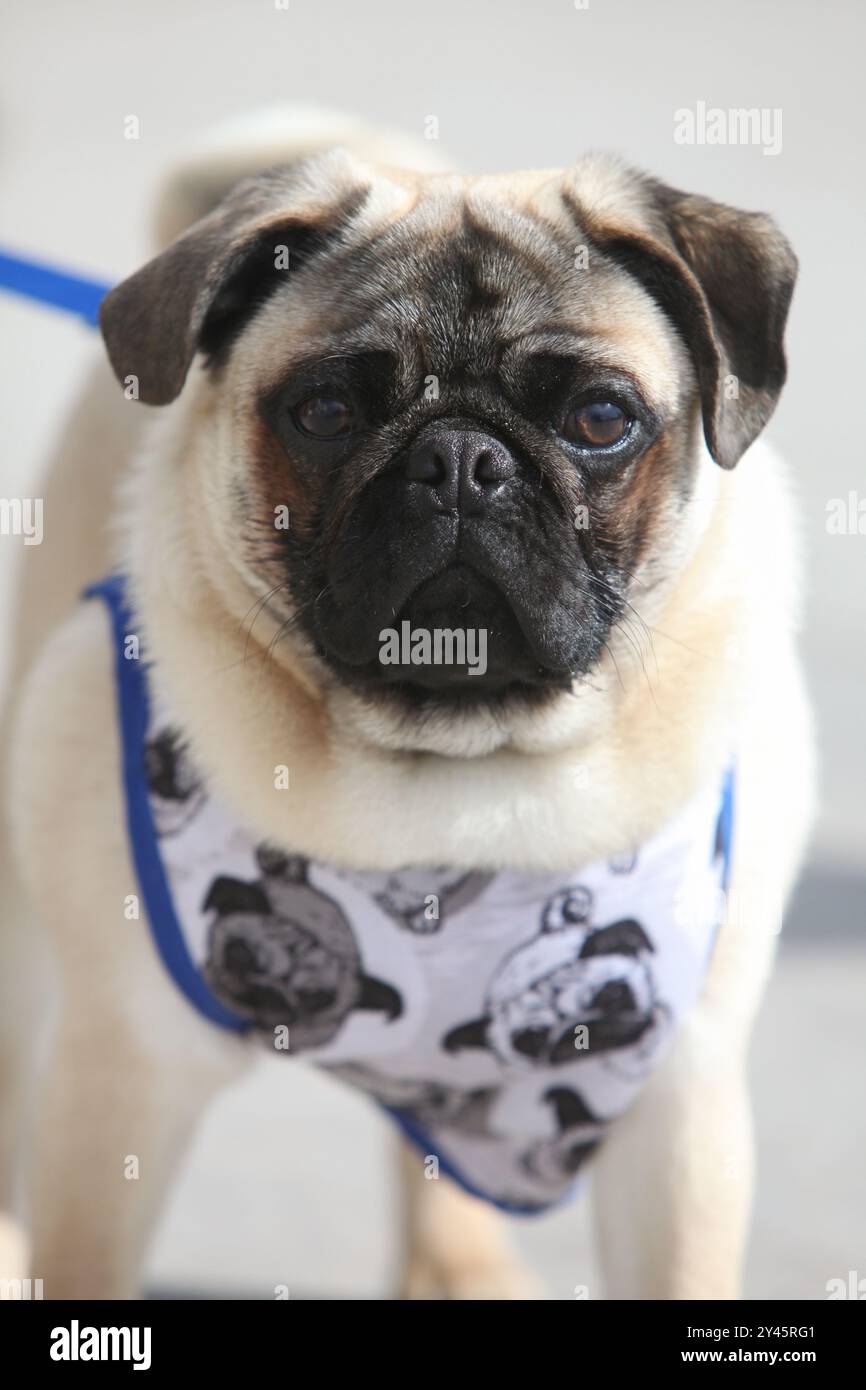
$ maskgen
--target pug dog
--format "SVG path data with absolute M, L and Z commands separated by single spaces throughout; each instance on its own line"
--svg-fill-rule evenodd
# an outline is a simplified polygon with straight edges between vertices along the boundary
M 381 1010 L 391 1019 L 398 1018 L 403 1007 L 399 995 L 390 985 L 364 973 L 355 937 L 338 904 L 308 883 L 306 862 L 260 846 L 257 857 L 262 877 L 253 883 L 222 875 L 211 884 L 203 906 L 212 916 L 204 974 L 219 999 L 264 1032 L 287 1029 L 292 1052 L 325 1045 L 337 1034 L 352 1010 Z
M 557 1066 L 573 1064 L 576 1058 L 604 1056 L 609 1065 L 633 1075 L 647 1067 L 666 1030 L 667 1010 L 658 997 L 650 961 L 654 946 L 641 924 L 631 918 L 593 929 L 586 923 L 590 906 L 581 887 L 559 893 L 545 908 L 541 934 L 506 957 L 490 982 L 485 1001 L 485 1013 L 454 1028 L 443 1041 L 451 1054 L 473 1047 L 490 1048 L 506 1065 L 530 1070 L 538 1065 Z M 585 1027 L 587 1047 L 577 1051 L 575 1037 L 578 1026 Z
M 34 1267 L 50 1297 L 130 1297 L 167 1183 L 208 1100 L 251 1063 L 245 1039 L 205 1024 L 166 976 L 147 931 L 123 916 L 136 882 L 126 833 L 111 639 L 104 612 L 78 594 L 114 567 L 126 575 L 144 651 L 199 766 L 260 841 L 359 873 L 448 864 L 463 874 L 576 870 L 595 861 L 625 861 L 733 758 L 738 803 L 725 914 L 699 999 L 649 1083 L 597 1149 L 593 1184 L 604 1285 L 613 1298 L 736 1297 L 748 1227 L 751 1163 L 746 1047 L 811 819 L 811 725 L 795 643 L 799 562 L 785 465 L 760 439 L 786 380 L 783 336 L 797 262 L 771 217 L 676 189 L 609 156 L 588 156 L 564 168 L 465 177 L 434 160 L 433 148 L 329 116 L 316 125 L 289 112 L 213 138 L 171 174 L 158 211 L 161 250 L 106 297 L 101 326 L 110 367 L 96 365 L 42 486 L 47 540 L 23 557 L 3 779 L 9 826 L 7 914 L 15 997 L 6 1010 L 4 1137 L 24 1135 Z M 425 1284 L 453 1298 L 527 1298 L 528 1277 L 504 1243 L 497 1213 L 442 1180 L 427 1183 L 419 1156 L 406 1160 L 409 1292 Z M 486 666 L 378 660 L 382 633 L 484 632 Z M 61 982 L 48 1046 L 32 1046 L 51 976 Z M 17 1167 L 12 1139 L 3 1142 L 5 1206 Z M 140 1155 L 140 1181 L 122 1181 L 123 1154 Z M 30 960 L 38 938 L 49 944 L 51 972 Z

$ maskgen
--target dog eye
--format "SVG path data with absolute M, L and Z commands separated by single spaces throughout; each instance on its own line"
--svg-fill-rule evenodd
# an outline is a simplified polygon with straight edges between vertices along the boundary
M 588 448 L 606 448 L 619 442 L 626 436 L 631 424 L 631 419 L 621 407 L 609 401 L 598 401 L 584 404 L 573 409 L 567 414 L 561 430 L 562 435 L 572 443 Z
M 296 424 L 305 433 L 318 438 L 332 438 L 349 434 L 356 428 L 357 421 L 355 409 L 347 402 L 338 398 L 329 396 L 316 396 L 305 401 L 295 408 L 293 413 Z
M 574 924 L 584 923 L 589 915 L 587 899 L 573 894 L 568 897 L 563 905 L 563 917 L 565 921 Z

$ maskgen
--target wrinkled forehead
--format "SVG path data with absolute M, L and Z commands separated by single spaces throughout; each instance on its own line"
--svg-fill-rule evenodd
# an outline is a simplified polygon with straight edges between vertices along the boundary
M 668 319 L 641 285 L 593 244 L 581 220 L 580 205 L 560 174 L 474 179 L 432 175 L 412 189 L 374 185 L 364 211 L 334 246 L 291 277 L 257 318 L 252 352 L 272 364 L 274 380 L 290 370 L 294 358 L 343 353 L 390 351 L 408 374 L 484 378 L 496 373 L 504 363 L 543 353 L 569 356 L 630 373 L 653 405 L 674 405 L 689 374 L 688 355 Z

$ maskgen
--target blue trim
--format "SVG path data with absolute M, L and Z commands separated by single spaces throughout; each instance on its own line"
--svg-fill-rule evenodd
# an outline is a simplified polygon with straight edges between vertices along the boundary
M 717 824 L 716 843 L 722 854 L 722 872 L 721 887 L 723 892 L 727 891 L 730 879 L 735 805 L 735 788 L 736 782 L 734 766 L 731 766 L 726 773 L 723 785 L 721 805 Z
M 87 588 L 85 598 L 101 597 L 108 609 L 112 626 L 118 706 L 122 745 L 122 766 L 129 840 L 139 883 L 156 947 L 165 967 L 189 1001 L 212 1022 L 233 1031 L 249 1031 L 251 1022 L 223 1006 L 211 991 L 187 949 L 164 870 L 148 793 L 143 757 L 149 722 L 149 697 L 144 662 L 124 656 L 125 639 L 137 629 L 127 602 L 123 576 L 115 574 Z
M 98 326 L 100 303 L 111 287 L 106 283 L 55 269 L 45 264 L 0 251 L 0 287 L 18 295 L 80 316 L 91 326 Z
M 472 1183 L 460 1171 L 442 1152 L 441 1147 L 434 1143 L 423 1129 L 404 1112 L 379 1102 L 382 1108 L 394 1121 L 408 1140 L 426 1156 L 435 1157 L 442 1172 L 469 1194 L 510 1215 L 525 1216 L 540 1216 L 567 1205 L 577 1196 L 580 1186 L 580 1178 L 572 1182 L 562 1196 L 542 1205 L 514 1203 L 494 1197 Z

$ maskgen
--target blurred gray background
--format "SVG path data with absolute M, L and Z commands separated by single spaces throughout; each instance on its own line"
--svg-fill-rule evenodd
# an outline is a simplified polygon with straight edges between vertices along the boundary
M 822 1298 L 828 1279 L 866 1273 L 866 1195 L 863 1190 L 866 817 L 862 712 L 866 667 L 866 534 L 830 535 L 826 522 L 834 499 L 866 499 L 862 403 L 866 306 L 862 80 L 866 10 L 858 0 L 727 0 L 592 0 L 582 9 L 571 0 L 444 0 L 423 4 L 399 0 L 209 0 L 41 0 L 6 0 L 0 25 L 0 245 L 108 279 L 119 279 L 146 258 L 154 184 L 179 145 L 220 118 L 276 102 L 307 102 L 344 109 L 423 137 L 427 117 L 438 117 L 441 144 L 467 170 L 562 165 L 589 148 L 615 149 L 673 184 L 776 216 L 801 258 L 801 274 L 789 328 L 790 381 L 769 433 L 790 459 L 800 498 L 806 581 L 804 651 L 818 716 L 822 767 L 821 810 L 808 871 L 794 905 L 754 1047 L 761 1173 L 747 1290 L 751 1297 Z M 384 1122 L 356 1098 L 298 1069 L 267 1058 L 253 1077 L 221 1102 L 204 1125 L 150 1261 L 155 1286 L 269 1294 L 275 1284 L 288 1284 L 292 1295 L 377 1296 L 386 1293 L 395 1240 L 390 1201 L 390 1151 Z M 97 348 L 94 335 L 74 320 L 0 294 L 3 413 L 0 496 L 33 496 L 38 468 Z M 598 1293 L 585 1206 L 514 1225 L 555 1298 L 569 1298 L 576 1283 Z M 677 145 L 674 111 L 708 107 L 780 110 L 782 151 L 768 156 L 759 145 Z M 19 538 L 0 537 L 0 637 L 4 631 Z M 139 117 L 140 139 L 124 139 L 124 118 Z

